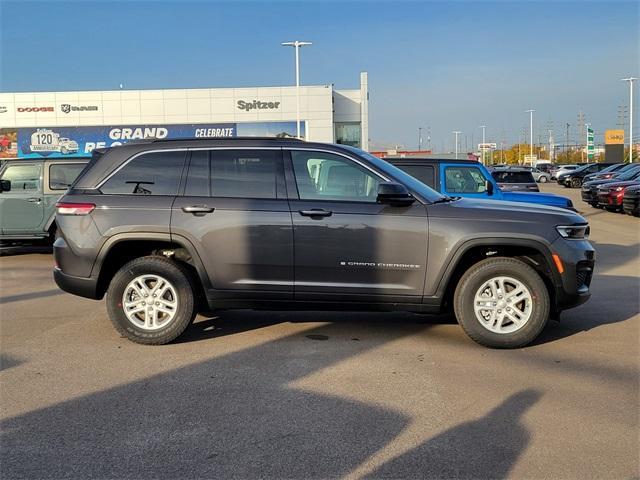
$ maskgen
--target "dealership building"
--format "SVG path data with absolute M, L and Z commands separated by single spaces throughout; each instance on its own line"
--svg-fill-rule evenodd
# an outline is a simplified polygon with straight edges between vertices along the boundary
M 88 156 L 93 148 L 106 147 L 144 138 L 211 138 L 245 136 L 268 136 L 295 137 L 297 130 L 296 86 L 275 87 L 89 91 L 59 92 L 0 93 L 0 158 L 66 158 Z M 300 86 L 300 135 L 308 141 L 341 143 L 368 149 L 368 87 L 367 72 L 362 72 L 358 89 L 336 90 L 330 85 Z

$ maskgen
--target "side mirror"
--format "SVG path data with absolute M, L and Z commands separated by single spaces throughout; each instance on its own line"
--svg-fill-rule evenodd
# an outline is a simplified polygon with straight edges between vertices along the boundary
M 492 182 L 488 180 L 485 183 L 485 189 L 486 193 L 490 196 L 493 195 L 494 191 L 494 186 Z
M 11 181 L 9 180 L 0 180 L 0 192 L 6 192 L 11 190 Z
M 414 203 L 415 199 L 403 184 L 392 182 L 387 182 L 378 184 L 378 188 L 377 203 L 386 204 L 393 206 L 408 206 Z

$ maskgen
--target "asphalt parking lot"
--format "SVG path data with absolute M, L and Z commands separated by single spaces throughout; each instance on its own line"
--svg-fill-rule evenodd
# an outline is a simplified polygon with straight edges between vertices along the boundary
M 579 200 L 579 191 L 548 185 L 543 189 L 569 195 L 592 224 L 591 238 L 598 255 L 591 302 L 563 314 L 561 323 L 551 322 L 534 346 L 512 351 L 489 350 L 471 342 L 450 316 L 427 317 L 412 314 L 224 312 L 213 318 L 200 318 L 178 342 L 162 347 L 142 347 L 119 337 L 107 318 L 104 304 L 68 295 L 58 290 L 51 277 L 51 254 L 20 251 L 0 257 L 1 426 L 0 475 L 4 478 L 449 478 L 638 478 L 639 469 L 640 219 L 590 208 Z

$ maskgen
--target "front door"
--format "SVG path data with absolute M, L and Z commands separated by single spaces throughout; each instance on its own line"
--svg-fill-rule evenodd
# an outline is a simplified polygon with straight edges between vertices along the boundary
M 386 179 L 350 158 L 332 153 L 298 149 L 286 155 L 289 181 L 290 204 L 294 228 L 295 262 L 295 296 L 297 300 L 373 301 L 396 302 L 421 302 L 426 270 L 428 223 L 425 206 L 416 201 L 411 207 L 395 207 L 376 203 L 378 184 Z
M 3 235 L 35 235 L 40 234 L 44 216 L 44 200 L 42 184 L 42 163 L 32 163 L 16 164 L 12 162 L 3 172 L 2 179 L 11 181 L 11 191 L 0 193 L 0 216 Z
M 177 197 L 172 208 L 171 233 L 188 239 L 196 248 L 207 271 L 211 285 L 210 297 L 224 299 L 249 298 L 282 300 L 293 298 L 293 235 L 291 217 L 286 196 L 281 149 L 254 149 L 193 150 L 190 162 L 183 194 Z

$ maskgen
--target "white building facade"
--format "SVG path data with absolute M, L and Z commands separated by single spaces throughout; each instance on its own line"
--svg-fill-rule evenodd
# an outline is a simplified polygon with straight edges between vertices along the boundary
M 277 87 L 92 91 L 62 92 L 0 93 L 0 158 L 70 158 L 90 155 L 92 149 L 121 144 L 131 140 L 153 137 L 158 138 L 209 138 L 251 136 L 296 137 L 296 86 Z M 368 149 L 368 85 L 367 72 L 360 74 L 360 88 L 351 90 L 336 90 L 330 85 L 300 86 L 300 106 L 301 136 L 309 141 L 341 143 Z

